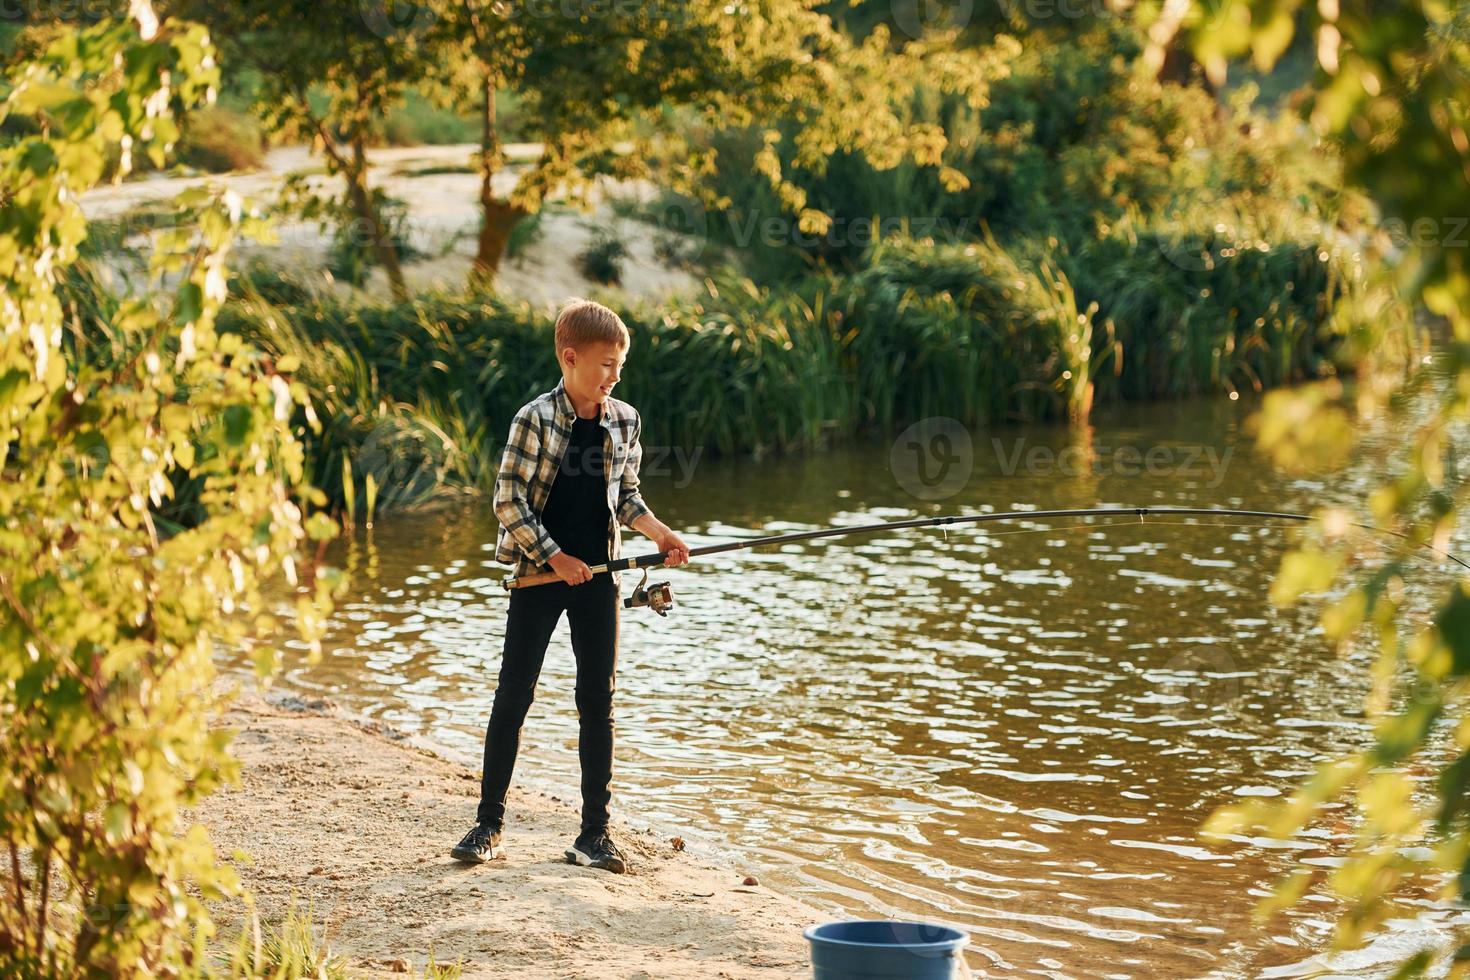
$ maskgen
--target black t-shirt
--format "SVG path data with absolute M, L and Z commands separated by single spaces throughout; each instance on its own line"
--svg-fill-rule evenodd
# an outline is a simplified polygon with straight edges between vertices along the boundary
M 575 417 L 570 438 L 541 516 L 543 526 L 561 549 L 591 565 L 608 562 L 608 532 L 611 516 L 607 501 L 605 432 L 598 418 L 586 419 Z

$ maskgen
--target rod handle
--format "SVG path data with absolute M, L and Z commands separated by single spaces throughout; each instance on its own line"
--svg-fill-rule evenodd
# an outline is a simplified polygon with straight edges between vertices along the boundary
M 555 572 L 544 572 L 513 578 L 502 579 L 504 586 L 507 590 L 554 583 L 561 580 Z
M 591 566 L 591 570 L 594 576 L 610 572 L 649 567 L 662 564 L 667 558 L 667 551 L 625 559 L 620 559 L 603 564 Z M 548 584 L 560 581 L 560 577 L 553 571 L 514 577 L 508 576 L 501 579 L 501 583 L 505 591 Z

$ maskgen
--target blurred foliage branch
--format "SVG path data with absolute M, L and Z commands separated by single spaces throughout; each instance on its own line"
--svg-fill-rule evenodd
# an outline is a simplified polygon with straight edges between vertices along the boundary
M 1470 270 L 1465 239 L 1452 232 L 1456 221 L 1470 215 L 1470 15 L 1464 4 L 1427 0 L 1382 4 L 1356 0 L 1229 0 L 1208 4 L 1174 0 L 1150 10 L 1148 64 L 1162 66 L 1165 48 L 1184 36 L 1214 81 L 1223 82 L 1231 62 L 1249 57 L 1257 67 L 1270 67 L 1303 28 L 1316 44 L 1316 75 L 1301 106 L 1302 119 L 1342 156 L 1345 180 L 1370 195 L 1384 220 L 1409 229 L 1413 237 L 1397 264 L 1403 297 L 1426 307 L 1444 326 L 1433 356 L 1406 358 L 1402 338 L 1384 333 L 1354 388 L 1331 382 L 1269 395 L 1257 422 L 1260 446 L 1284 466 L 1327 469 L 1353 453 L 1359 431 L 1386 413 L 1412 427 L 1399 472 L 1370 495 L 1371 520 L 1404 532 L 1412 542 L 1445 547 L 1457 525 L 1467 489 L 1455 466 L 1470 398 Z M 1464 707 L 1470 676 L 1470 580 L 1452 581 L 1426 623 L 1412 616 L 1404 582 L 1415 569 L 1394 560 L 1345 589 L 1356 564 L 1345 537 L 1347 511 L 1324 507 L 1308 542 L 1285 556 L 1272 593 L 1281 604 L 1333 592 L 1321 618 L 1328 638 L 1346 652 L 1360 639 L 1377 644 L 1373 686 L 1366 708 L 1374 736 L 1363 751 L 1324 764 L 1289 800 L 1224 807 L 1209 822 L 1210 833 L 1233 834 L 1257 827 L 1286 840 L 1298 835 L 1342 799 L 1353 803 L 1353 841 L 1341 864 L 1325 872 L 1303 868 L 1287 876 L 1258 910 L 1263 914 L 1295 903 L 1320 882 L 1346 905 L 1333 936 L 1336 947 L 1354 946 L 1389 917 L 1413 909 L 1399 901 L 1427 882 L 1452 900 L 1470 901 L 1470 718 Z M 1402 977 L 1424 973 L 1442 952 L 1425 948 L 1399 964 Z M 1462 976 L 1470 966 L 1470 944 L 1454 949 L 1449 971 Z
M 213 931 L 206 902 L 239 889 L 231 868 L 218 864 L 205 827 L 182 827 L 180 811 L 234 776 L 228 731 L 210 731 L 209 720 L 230 695 L 215 682 L 214 648 L 252 649 L 262 677 L 276 668 L 282 627 L 261 586 L 282 576 L 292 588 L 295 630 L 314 651 L 338 575 L 296 565 L 302 546 L 334 536 L 334 523 L 308 508 L 323 499 L 304 479 L 302 445 L 290 432 L 291 417 L 306 395 L 287 361 L 274 361 L 214 327 L 236 234 L 269 234 L 257 212 L 234 192 L 192 188 L 175 201 L 180 220 L 154 236 L 148 292 L 109 305 L 100 323 L 68 318 L 63 287 L 89 229 L 77 199 L 100 180 L 110 155 L 120 158 L 119 177 L 140 152 L 159 164 L 179 137 L 177 115 L 212 100 L 219 79 L 214 48 L 202 26 L 159 19 L 145 0 L 133 0 L 133 21 L 106 21 L 58 35 L 33 58 L 13 65 L 0 87 L 0 121 L 26 117 L 32 133 L 0 149 L 0 515 L 0 835 L 9 859 L 0 875 L 0 972 L 8 976 L 136 976 L 204 970 L 203 945 Z M 177 483 L 195 483 L 197 514 L 189 528 L 158 520 Z

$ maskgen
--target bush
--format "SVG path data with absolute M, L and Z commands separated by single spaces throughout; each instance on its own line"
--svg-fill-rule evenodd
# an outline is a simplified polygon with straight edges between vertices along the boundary
M 319 432 L 300 419 L 296 433 L 308 443 L 307 470 L 335 507 L 347 499 L 343 473 L 351 473 L 356 495 L 364 495 L 367 477 L 374 478 L 380 512 L 419 506 L 463 487 L 489 491 L 495 474 L 484 467 L 489 454 L 484 418 L 484 403 L 505 393 L 493 384 L 502 377 L 492 346 L 469 331 L 461 337 L 445 322 L 434 321 L 441 302 L 431 299 L 400 305 L 373 305 L 320 294 L 295 304 L 279 304 L 242 282 L 242 298 L 228 305 L 220 316 L 220 329 L 239 334 L 278 357 L 292 357 L 300 363 L 297 372 L 311 396 Z
M 482 136 L 481 121 L 476 113 L 465 115 L 454 109 L 435 105 L 415 91 L 409 93 L 404 104 L 391 110 L 381 124 L 378 142 L 392 146 L 440 145 L 478 143 Z M 497 93 L 497 130 L 502 141 L 511 142 L 526 140 L 525 122 L 518 97 L 503 90 Z
M 621 281 L 622 265 L 628 253 L 625 243 L 616 233 L 603 228 L 595 230 L 591 243 L 577 255 L 578 269 L 589 279 L 600 284 L 616 284 Z
M 264 163 L 268 142 L 259 124 L 251 117 L 215 106 L 191 112 L 185 119 L 176 152 L 177 158 L 180 163 L 214 173 L 257 169 Z
M 334 223 L 333 238 L 326 257 L 326 269 L 337 279 L 359 287 L 366 282 L 371 268 L 379 264 L 372 237 L 364 220 L 345 202 L 338 200 L 329 205 Z M 423 253 L 413 245 L 408 232 L 408 211 L 406 202 L 388 195 L 378 186 L 370 190 L 381 227 L 396 250 L 401 264 L 420 257 Z
M 1006 75 L 991 82 L 988 106 L 977 111 L 957 96 L 921 89 L 906 109 L 910 119 L 942 126 L 948 140 L 941 162 L 964 175 L 969 187 L 949 191 L 941 184 L 939 167 L 903 162 L 889 170 L 877 171 L 859 154 L 833 153 L 822 176 L 795 167 L 788 148 L 781 170 L 807 190 L 808 205 L 832 215 L 833 227 L 826 236 L 804 237 L 750 161 L 761 144 L 761 128 L 791 128 L 797 123 L 777 120 L 765 127 L 697 133 L 695 142 L 717 150 L 714 192 L 731 199 L 729 209 L 709 214 L 709 235 L 739 252 L 746 271 L 762 283 L 788 282 L 823 264 L 843 271 L 858 267 L 873 236 L 860 233 L 865 221 L 909 222 L 908 234 L 953 244 L 979 240 L 987 227 L 1000 242 L 1051 236 L 1068 243 L 1086 242 L 1131 213 L 1148 220 L 1188 207 L 1250 200 L 1273 210 L 1290 207 L 1305 218 L 1337 214 L 1342 202 L 1333 187 L 1336 161 L 1310 143 L 1295 120 L 1271 118 L 1253 108 L 1254 88 L 1238 90 L 1227 108 L 1201 87 L 1149 80 L 1134 69 L 1141 39 L 1129 22 L 1119 19 L 1072 37 L 1053 39 L 1040 32 L 1027 33 Z M 769 221 L 784 229 L 772 237 L 763 230 Z
M 0 200 L 27 200 L 29 220 L 5 222 L 6 300 L 27 315 L 33 341 L 0 352 L 0 425 L 8 434 L 0 507 L 8 517 L 0 534 L 0 834 L 10 857 L 0 911 L 0 976 L 175 976 L 195 970 L 212 929 L 207 902 L 239 892 L 238 878 L 217 858 L 205 826 L 184 824 L 181 811 L 236 775 L 227 732 L 210 730 L 209 721 L 230 695 L 215 684 L 215 649 L 250 649 L 262 678 L 278 669 L 279 643 L 294 633 L 319 657 L 320 626 L 338 577 L 324 571 L 309 589 L 297 574 L 303 547 L 333 538 L 336 525 L 310 508 L 322 499 L 302 478 L 302 448 L 286 422 L 304 396 L 287 362 L 273 363 L 215 328 L 218 276 L 235 235 L 259 224 L 235 199 L 197 187 L 177 197 L 179 234 L 159 236 L 149 272 L 175 271 L 170 292 L 115 298 L 72 276 L 87 223 L 77 201 L 101 174 L 74 161 L 102 161 L 126 134 L 140 156 L 169 142 L 174 110 L 198 106 L 219 80 L 206 31 L 165 20 L 152 40 L 142 40 L 131 23 L 104 23 L 71 31 L 9 77 L 8 110 L 36 115 L 62 104 L 71 119 L 98 120 L 98 125 L 49 126 L 0 158 Z M 162 517 L 180 482 L 196 486 L 191 526 L 172 526 Z M 277 624 L 261 594 L 280 575 L 296 608 L 292 622 Z
M 1023 239 L 1006 251 L 994 242 L 944 246 L 896 239 L 873 249 L 863 272 L 836 282 L 832 299 L 853 331 L 853 368 L 866 374 L 857 386 L 867 400 L 865 415 L 880 423 L 944 414 L 976 422 L 1056 416 L 1096 402 L 1162 399 L 1207 392 L 1256 391 L 1351 369 L 1340 349 L 1355 324 L 1338 315 L 1375 289 L 1349 250 L 1310 238 L 1265 239 L 1185 225 L 1137 231 L 1125 223 L 1084 247 L 1072 249 L 1056 239 Z
M 1254 223 L 1203 209 L 1186 220 L 1134 230 L 1127 222 L 1082 247 L 1059 253 L 1059 264 L 1067 271 L 1083 302 L 1097 302 L 1100 317 L 1114 322 L 1122 367 L 1104 395 L 1129 400 L 1168 398 L 1209 391 L 1261 390 L 1351 369 L 1339 351 L 1350 329 L 1335 316 L 1340 307 L 1350 311 L 1357 297 L 1373 288 L 1352 248 L 1283 228 L 1274 234 Z
M 1073 250 L 1052 239 L 1024 240 L 1006 249 L 994 241 L 954 245 L 895 238 L 872 248 L 856 275 L 818 274 L 777 293 L 726 273 L 715 274 L 704 298 L 619 310 L 633 337 L 620 397 L 663 409 L 644 418 L 648 444 L 732 453 L 815 447 L 829 440 L 943 414 L 970 424 L 1086 416 L 1094 403 L 1268 387 L 1340 371 L 1340 347 L 1354 324 L 1341 313 L 1371 289 L 1347 253 L 1309 240 L 1284 239 L 1263 250 L 1212 228 L 1204 240 L 1181 228 L 1135 232 L 1125 222 L 1087 248 Z M 279 356 L 295 355 L 325 428 L 317 436 L 302 428 L 315 481 L 340 501 L 344 457 L 360 477 L 372 471 L 388 508 L 430 499 L 448 488 L 492 486 L 493 455 L 515 409 L 556 381 L 550 317 L 492 296 L 464 298 L 434 293 L 400 305 L 323 299 L 292 305 L 232 303 L 220 323 Z M 1197 246 L 1208 261 L 1184 261 Z
M 504 257 L 507 261 L 513 261 L 520 265 L 529 249 L 544 238 L 543 217 L 552 204 L 548 202 L 535 211 L 523 217 L 512 226 L 506 242 Z
M 129 177 L 182 168 L 192 168 L 212 173 L 259 169 L 263 164 L 270 143 L 256 119 L 241 112 L 217 106 L 210 106 L 195 110 L 181 117 L 179 138 L 171 155 L 160 169 L 146 154 L 132 152 Z M 116 178 L 121 162 L 121 147 L 115 144 L 106 151 L 104 175 L 108 180 Z

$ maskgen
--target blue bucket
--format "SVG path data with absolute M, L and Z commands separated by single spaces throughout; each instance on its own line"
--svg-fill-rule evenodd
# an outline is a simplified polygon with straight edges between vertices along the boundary
M 968 935 L 957 929 L 932 923 L 889 920 L 861 920 L 827 923 L 806 928 L 804 935 L 810 945 L 815 980 L 846 980 L 851 977 L 866 980 L 951 980 L 968 974 L 964 967 L 961 951 L 968 941 Z

